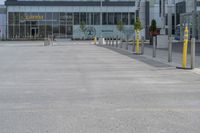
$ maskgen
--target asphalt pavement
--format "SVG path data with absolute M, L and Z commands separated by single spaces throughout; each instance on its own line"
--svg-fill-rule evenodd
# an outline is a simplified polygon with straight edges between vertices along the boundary
M 0 42 L 0 133 L 199 133 L 200 129 L 200 76 L 192 71 L 179 70 L 170 65 L 142 56 L 132 55 L 134 54 L 118 49 L 93 45 L 88 42 L 72 42 L 65 43 L 65 41 L 54 43 L 54 46 L 43 46 L 43 42 L 14 42 Z

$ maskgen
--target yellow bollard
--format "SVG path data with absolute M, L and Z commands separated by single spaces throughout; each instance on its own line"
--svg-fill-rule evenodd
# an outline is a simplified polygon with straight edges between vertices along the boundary
M 188 30 L 188 26 L 185 27 L 184 36 L 184 41 L 183 52 L 182 61 L 182 65 L 183 69 L 185 69 L 187 65 L 187 56 L 188 42 L 188 35 L 189 37 L 188 33 L 189 31 Z
M 97 40 L 95 36 L 94 39 L 94 45 L 96 45 Z
M 140 47 L 139 44 L 140 46 L 140 42 L 139 33 L 140 33 L 138 29 L 136 32 L 136 54 L 140 54 Z

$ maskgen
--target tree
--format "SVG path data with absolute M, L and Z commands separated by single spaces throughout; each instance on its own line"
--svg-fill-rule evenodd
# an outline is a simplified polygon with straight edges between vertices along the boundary
M 156 36 L 157 34 L 157 27 L 156 20 L 154 18 L 151 22 L 150 31 L 150 35 L 152 36 Z
M 81 21 L 80 24 L 80 28 L 83 33 L 84 33 L 84 38 L 85 36 L 85 31 L 86 25 L 84 21 Z
M 154 18 L 151 22 L 151 25 L 149 31 L 150 29 L 150 45 L 153 45 L 153 37 L 158 35 L 157 30 L 157 26 L 156 21 Z
M 140 31 L 141 31 L 143 27 L 142 28 L 142 24 L 139 18 L 137 16 L 136 21 L 134 25 L 134 28 L 136 32 L 136 54 L 140 54 L 141 53 L 141 49 L 140 46 L 141 48 L 140 43 Z
M 117 22 L 117 28 L 121 33 L 124 29 L 124 24 L 121 20 Z
M 119 21 L 118 21 L 116 26 L 118 30 L 122 33 L 123 30 L 124 32 L 124 24 L 122 20 L 121 20 Z M 120 41 L 121 39 L 124 40 L 122 38 L 124 37 L 121 38 L 120 36 Z M 122 42 L 121 45 L 120 47 L 122 47 Z
M 137 31 L 141 31 L 143 29 L 142 24 L 139 18 L 137 16 L 136 21 L 134 25 L 134 29 Z

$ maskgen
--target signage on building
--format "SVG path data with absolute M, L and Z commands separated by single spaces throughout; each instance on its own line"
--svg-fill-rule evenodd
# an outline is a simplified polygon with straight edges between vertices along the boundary
M 96 29 L 93 27 L 89 27 L 91 26 L 87 27 L 86 26 L 85 33 L 87 36 L 87 38 L 91 38 L 95 37 L 96 33 Z
M 45 18 L 43 16 L 37 15 L 27 15 L 26 17 L 25 15 L 23 19 L 26 20 L 43 20 Z

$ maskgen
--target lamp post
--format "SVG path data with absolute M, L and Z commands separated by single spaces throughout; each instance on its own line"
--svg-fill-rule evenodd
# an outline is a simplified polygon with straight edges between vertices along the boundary
M 196 55 L 195 51 L 196 47 L 195 49 L 196 41 L 196 18 L 197 4 L 197 0 L 195 0 L 193 1 L 193 5 L 194 9 L 193 7 L 192 18 L 192 32 L 191 47 L 191 69 L 194 69 L 195 67 L 195 55 L 196 57 L 195 53 Z
M 165 0 L 161 0 L 160 3 L 161 1 L 160 7 L 161 5 L 161 23 L 162 21 L 161 29 L 160 33 L 163 34 L 165 34 Z
M 168 0 L 168 62 L 172 62 L 172 1 L 170 0 Z
M 99 42 L 102 46 L 103 45 L 103 41 L 102 32 L 102 8 L 103 4 L 102 0 L 100 0 L 100 35 Z

